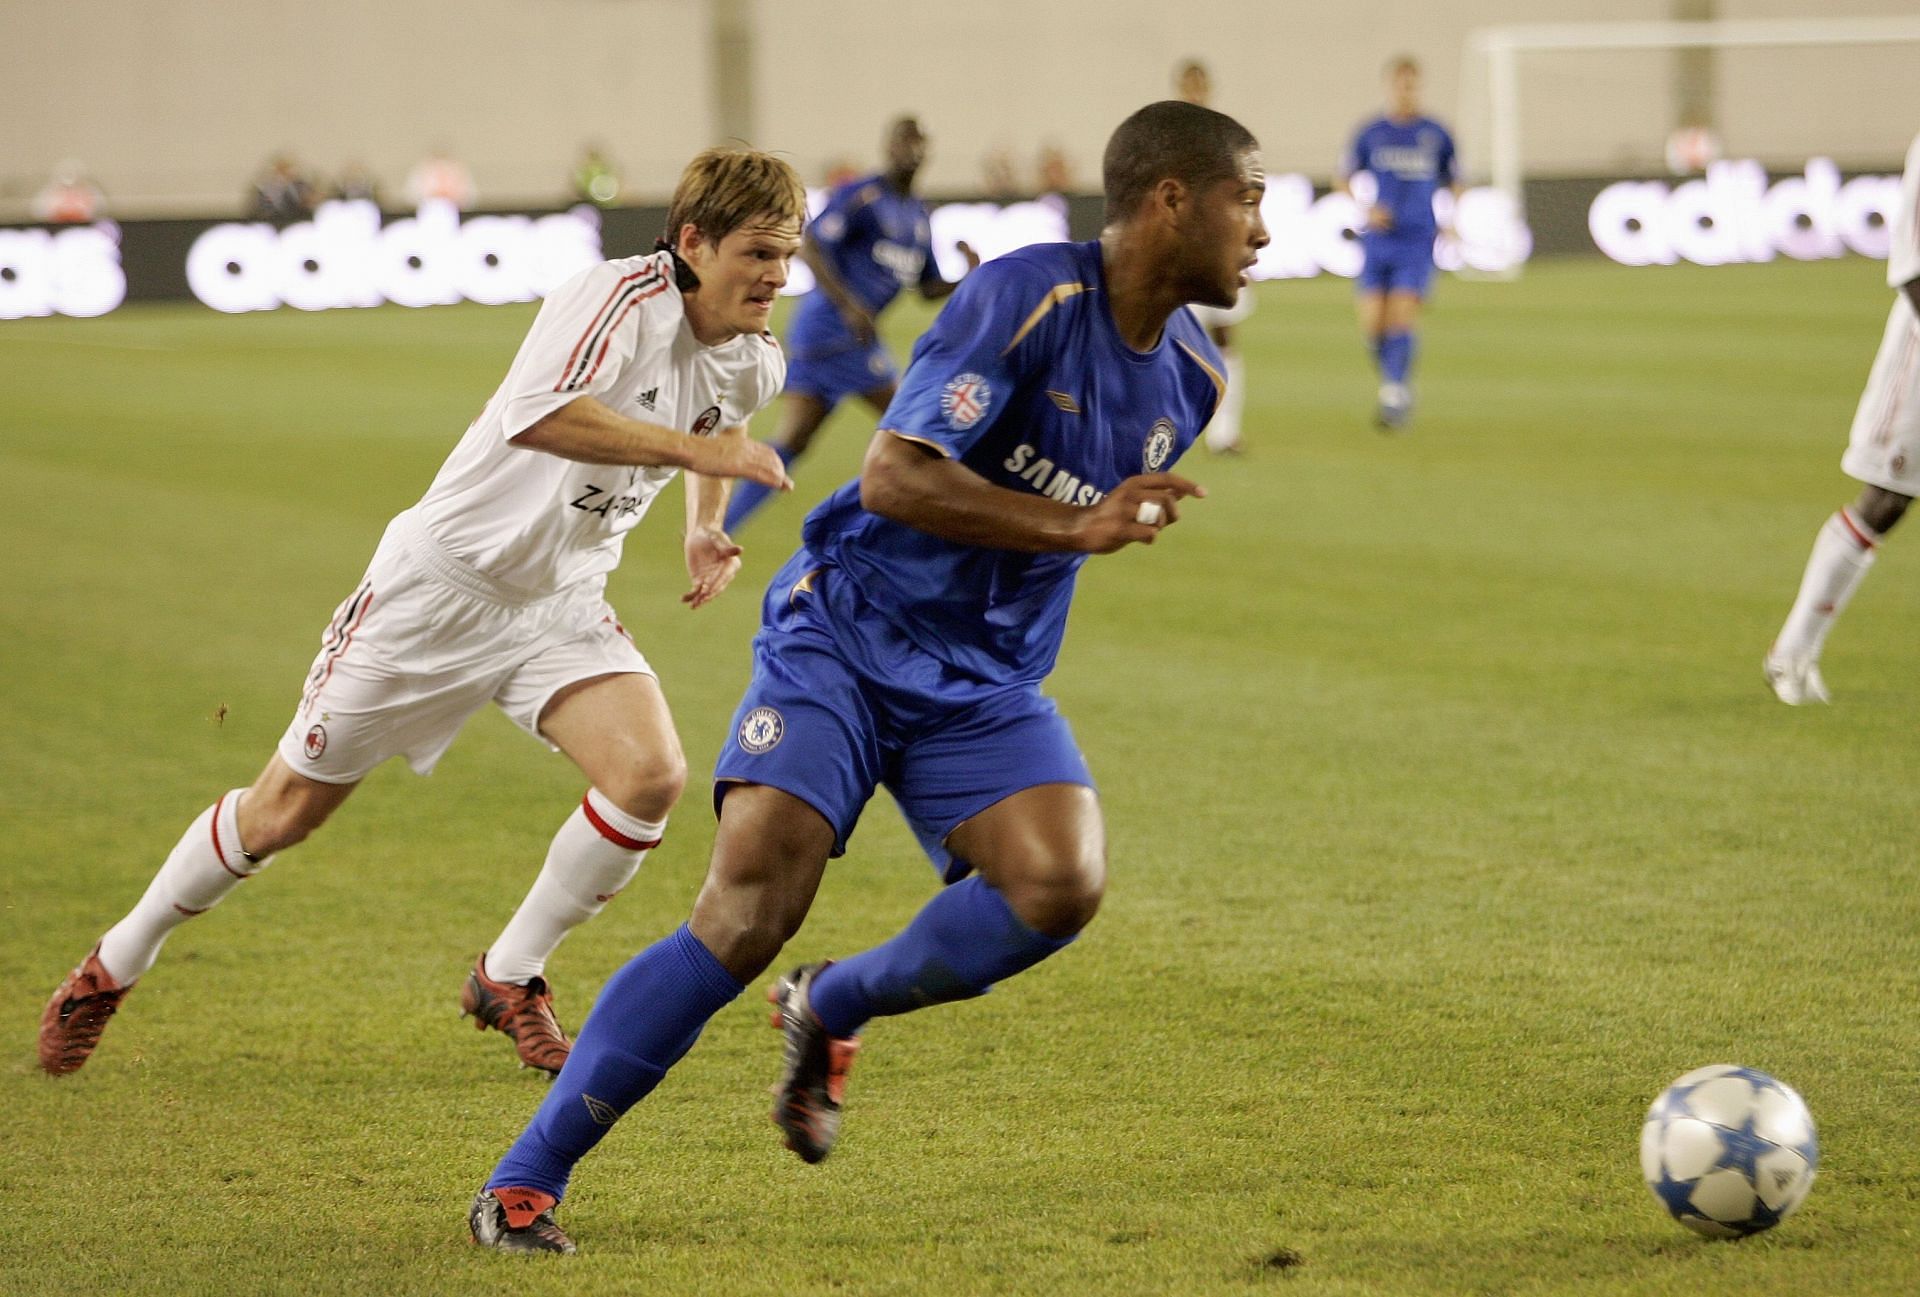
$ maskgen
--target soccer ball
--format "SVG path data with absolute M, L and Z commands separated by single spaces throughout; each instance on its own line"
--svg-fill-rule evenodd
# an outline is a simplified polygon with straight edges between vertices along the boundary
M 1811 1187 L 1819 1158 L 1814 1125 L 1803 1099 L 1791 1088 L 1761 1072 L 1732 1065 L 1714 1065 L 1694 1070 L 1676 1080 L 1650 1107 L 1641 1135 L 1641 1165 L 1649 1190 L 1678 1222 L 1701 1234 L 1718 1238 L 1742 1237 L 1772 1228 L 1797 1208 Z

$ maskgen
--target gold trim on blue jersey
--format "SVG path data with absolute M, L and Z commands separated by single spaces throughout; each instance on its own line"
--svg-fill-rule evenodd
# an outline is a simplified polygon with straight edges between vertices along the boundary
M 1073 414 L 1082 414 L 1082 409 L 1073 396 L 1064 392 L 1048 389 L 1045 393 L 1057 408 L 1063 412 Z
M 1226 388 L 1226 378 L 1217 371 L 1196 351 L 1182 340 L 1175 339 L 1176 344 L 1196 363 L 1200 366 L 1212 382 L 1216 391 L 1215 410 L 1209 413 L 1209 422 L 1213 414 L 1217 412 L 1224 400 Z
M 823 570 L 819 568 L 808 570 L 794 585 L 789 591 L 789 606 L 792 606 L 795 596 L 802 593 L 815 593 L 814 582 L 815 577 Z
M 1056 306 L 1079 293 L 1089 291 L 1089 286 L 1082 282 L 1070 282 L 1055 285 L 1030 314 L 1004 349 L 1002 355 L 1008 354 Z
M 945 446 L 936 441 L 891 429 L 883 429 L 879 430 L 902 440 L 926 447 L 949 459 L 953 458 L 952 452 Z

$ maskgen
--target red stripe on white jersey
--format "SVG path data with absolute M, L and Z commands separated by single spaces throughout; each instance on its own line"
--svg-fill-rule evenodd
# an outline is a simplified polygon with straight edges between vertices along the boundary
M 589 370 L 579 382 L 583 384 L 590 383 L 609 352 L 613 338 L 627 314 L 638 304 L 665 291 L 664 282 L 659 285 L 638 293 L 628 300 L 618 316 L 607 330 L 600 344 L 598 356 Z
M 577 341 L 560 376 L 552 390 L 556 392 L 563 391 L 582 356 L 600 330 L 606 318 L 612 313 L 619 298 L 635 284 L 651 276 L 663 279 L 657 266 L 650 266 L 618 281 Z

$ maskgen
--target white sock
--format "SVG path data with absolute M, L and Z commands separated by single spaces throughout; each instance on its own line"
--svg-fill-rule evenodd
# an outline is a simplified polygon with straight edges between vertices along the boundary
M 597 914 L 631 880 L 649 849 L 659 844 L 667 821 L 647 822 L 627 814 L 597 790 L 590 788 L 579 807 L 569 816 L 553 839 L 543 868 L 523 902 L 484 957 L 485 971 L 495 980 L 523 984 L 542 974 L 547 960 L 570 930 Z
M 1242 414 L 1245 398 L 1245 366 L 1239 350 L 1235 349 L 1223 351 L 1226 382 L 1226 389 L 1216 413 L 1203 434 L 1208 450 L 1219 451 L 1237 448 L 1240 443 Z
M 266 866 L 269 860 L 255 860 L 245 852 L 238 833 L 237 810 L 246 789 L 231 790 L 198 817 L 179 840 L 133 910 L 102 937 L 99 956 L 108 973 L 123 987 L 150 969 L 172 929 L 213 906 L 242 881 Z
M 1785 658 L 1817 657 L 1832 626 L 1875 559 L 1875 549 L 1880 537 L 1866 526 L 1850 508 L 1843 508 L 1825 522 L 1817 535 L 1795 603 L 1773 645 L 1772 654 Z

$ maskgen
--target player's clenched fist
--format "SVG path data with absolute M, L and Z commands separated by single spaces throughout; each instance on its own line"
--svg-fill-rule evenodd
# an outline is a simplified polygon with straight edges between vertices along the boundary
M 1179 474 L 1155 473 L 1126 478 L 1097 504 L 1086 510 L 1076 536 L 1083 551 L 1099 554 L 1110 553 L 1130 543 L 1151 544 L 1161 529 L 1179 520 L 1178 500 L 1190 497 L 1203 498 L 1206 489 Z

